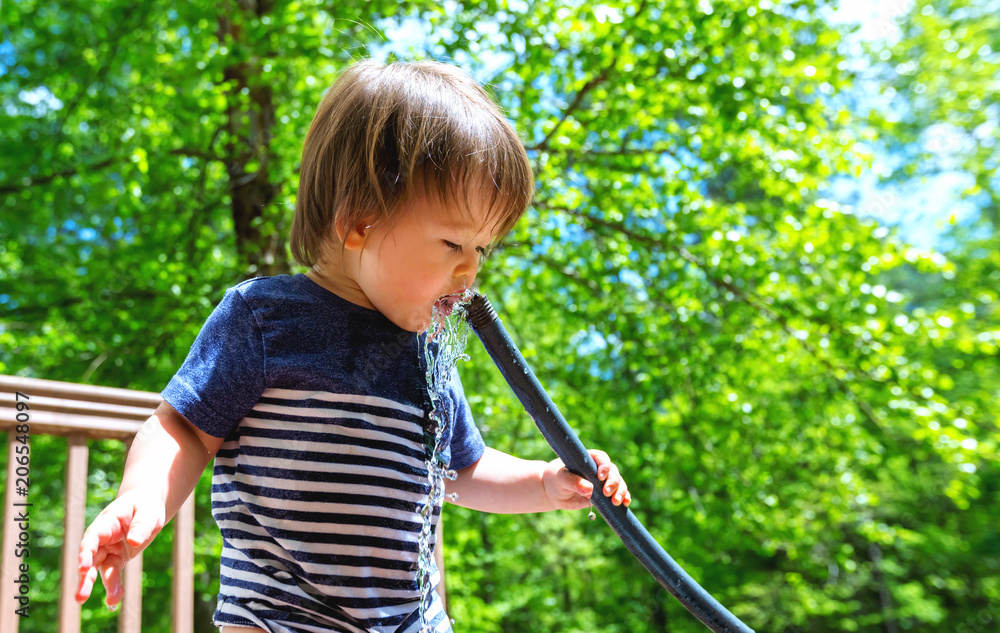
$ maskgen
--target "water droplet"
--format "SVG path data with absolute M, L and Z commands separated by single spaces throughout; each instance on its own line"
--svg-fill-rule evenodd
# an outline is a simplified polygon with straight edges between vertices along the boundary
M 589 520 L 593 521 L 597 518 L 595 513 L 594 510 L 592 502 L 590 505 L 590 510 L 588 516 Z

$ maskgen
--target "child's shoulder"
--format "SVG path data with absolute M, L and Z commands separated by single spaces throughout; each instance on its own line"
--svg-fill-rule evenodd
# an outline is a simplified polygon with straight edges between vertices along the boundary
M 275 275 L 258 277 L 242 281 L 228 288 L 220 305 L 233 306 L 240 304 L 259 316 L 265 313 L 274 316 L 275 309 L 282 313 L 315 301 L 296 275 Z
M 268 289 L 292 287 L 297 287 L 296 279 L 297 275 L 282 274 L 273 276 L 260 276 L 244 280 L 231 287 L 234 289 L 239 289 L 242 291 L 249 289 Z
M 247 300 L 258 300 L 263 299 L 286 298 L 306 293 L 297 275 L 287 275 L 263 276 L 245 280 L 232 286 L 228 291 L 237 293 Z
M 258 317 L 265 314 L 272 318 L 290 316 L 319 311 L 332 315 L 349 315 L 367 310 L 346 301 L 318 285 L 303 274 L 285 274 L 273 276 L 252 278 L 238 283 L 227 290 L 227 301 L 237 300 L 237 295 Z

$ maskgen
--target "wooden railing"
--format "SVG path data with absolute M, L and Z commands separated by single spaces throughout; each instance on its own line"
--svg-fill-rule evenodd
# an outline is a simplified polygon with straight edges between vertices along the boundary
M 61 580 L 58 625 L 58 633 L 81 633 L 81 608 L 74 599 L 78 578 L 78 552 L 85 526 L 88 471 L 88 439 L 119 439 L 129 444 L 141 425 L 161 402 L 160 394 L 45 380 L 0 376 L 0 430 L 7 431 L 8 459 L 3 525 L 2 550 L 0 554 L 0 632 L 17 633 L 20 618 L 17 580 L 24 560 L 15 556 L 19 535 L 17 516 L 32 507 L 16 504 L 31 503 L 31 486 L 20 486 L 18 480 L 35 463 L 36 473 L 41 456 L 30 454 L 30 437 L 43 434 L 67 436 L 67 451 L 64 538 L 61 561 Z M 172 520 L 175 532 L 173 558 L 172 633 L 192 633 L 194 621 L 193 550 L 194 526 L 194 502 L 192 494 Z M 142 626 L 142 554 L 126 564 L 123 574 L 124 596 L 118 611 L 118 633 L 140 633 Z

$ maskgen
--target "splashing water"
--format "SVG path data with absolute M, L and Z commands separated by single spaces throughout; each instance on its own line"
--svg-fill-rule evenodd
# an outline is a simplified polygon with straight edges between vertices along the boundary
M 458 474 L 443 461 L 442 455 L 452 422 L 449 408 L 441 402 L 451 378 L 451 373 L 458 361 L 469 359 L 465 352 L 468 328 L 464 315 L 466 305 L 473 297 L 473 293 L 467 290 L 462 293 L 444 297 L 435 302 L 431 324 L 423 341 L 421 352 L 426 363 L 426 381 L 431 405 L 428 427 L 424 432 L 429 489 L 428 497 L 420 509 L 422 524 L 418 540 L 419 552 L 418 556 L 419 582 L 421 596 L 419 609 L 421 633 L 429 633 L 434 630 L 426 617 L 434 589 L 432 578 L 436 568 L 433 558 L 433 518 L 445 499 L 445 479 L 454 480 Z M 457 500 L 457 493 L 447 496 L 453 501 Z

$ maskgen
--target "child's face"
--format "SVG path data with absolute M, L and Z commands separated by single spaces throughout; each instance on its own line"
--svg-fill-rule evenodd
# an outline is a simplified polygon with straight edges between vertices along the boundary
M 482 255 L 496 236 L 492 221 L 488 222 L 482 207 L 474 198 L 471 213 L 463 213 L 447 203 L 420 195 L 416 197 L 392 226 L 372 226 L 364 235 L 356 270 L 356 282 L 372 305 L 395 324 L 408 331 L 422 332 L 430 325 L 434 303 L 443 296 L 460 293 L 473 285 Z

